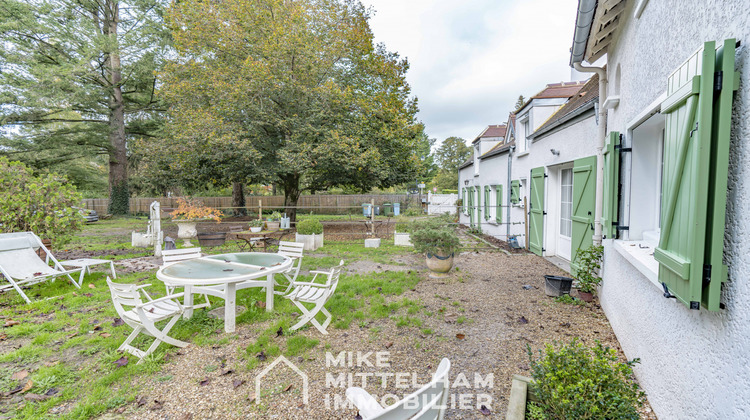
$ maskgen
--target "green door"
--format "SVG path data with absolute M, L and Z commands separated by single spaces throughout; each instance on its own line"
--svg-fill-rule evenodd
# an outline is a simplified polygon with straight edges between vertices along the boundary
M 546 214 L 544 210 L 545 182 L 545 174 L 544 167 L 539 167 L 531 170 L 530 194 L 529 225 L 529 248 L 531 252 L 541 256 L 544 250 L 543 245 L 544 215 Z
M 726 268 L 722 261 L 725 222 L 729 136 L 731 121 L 732 96 L 736 79 L 734 69 L 735 43 L 734 39 L 725 41 L 723 46 L 717 53 L 714 42 L 708 42 L 669 76 L 666 100 L 662 104 L 661 113 L 666 115 L 663 170 L 661 217 L 662 222 L 660 242 L 653 256 L 659 263 L 659 281 L 680 301 L 692 309 L 700 309 L 701 303 L 710 310 L 720 310 L 721 285 L 726 279 Z
M 469 221 L 470 227 L 474 227 L 474 216 L 475 212 L 474 201 L 474 187 L 469 187 L 468 190 L 468 207 Z
M 596 183 L 596 156 L 592 156 L 585 158 L 579 159 L 574 162 L 573 175 L 573 197 L 572 208 L 571 263 L 571 273 L 575 276 L 578 270 L 578 265 L 576 259 L 579 250 L 585 249 L 589 247 L 593 244 L 594 222 Z

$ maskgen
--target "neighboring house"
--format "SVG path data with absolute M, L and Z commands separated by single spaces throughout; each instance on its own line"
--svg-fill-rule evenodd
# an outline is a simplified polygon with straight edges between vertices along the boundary
M 603 285 L 600 294 L 601 304 L 628 358 L 640 358 L 634 370 L 656 414 L 662 419 L 746 419 L 750 414 L 750 241 L 750 141 L 750 56 L 745 45 L 750 41 L 750 14 L 747 0 L 701 1 L 612 1 L 580 0 L 570 64 L 580 69 L 582 60 L 593 62 L 606 55 L 607 70 L 596 70 L 607 77 L 605 108 L 606 136 L 597 136 L 598 143 L 606 140 L 599 164 L 602 171 L 601 219 L 604 239 Z
M 512 209 L 512 217 L 516 220 L 524 220 L 524 197 L 528 207 L 528 232 L 524 232 L 524 224 L 512 225 L 510 233 L 522 237 L 527 233 L 529 249 L 540 256 L 558 256 L 566 262 L 574 261 L 577 249 L 588 247 L 591 243 L 595 199 L 596 157 L 595 142 L 598 130 L 595 115 L 595 104 L 598 100 L 598 77 L 594 76 L 583 84 L 550 85 L 520 110 L 516 118 L 521 122 L 524 115 L 547 113 L 536 111 L 535 98 L 555 95 L 556 103 L 565 103 L 560 106 L 530 133 L 524 135 L 527 145 L 525 151 L 520 152 L 518 147 L 513 155 L 512 168 L 512 178 L 519 186 L 518 201 Z
M 505 145 L 507 128 L 505 124 L 487 126 L 476 138 L 472 143 L 474 155 L 459 167 L 459 188 L 464 205 L 463 211 L 459 216 L 459 222 L 481 230 L 486 233 L 495 237 L 502 231 L 503 238 L 506 232 L 502 227 L 504 197 L 503 192 L 503 186 L 507 177 L 507 164 L 504 158 L 496 153 L 497 149 Z

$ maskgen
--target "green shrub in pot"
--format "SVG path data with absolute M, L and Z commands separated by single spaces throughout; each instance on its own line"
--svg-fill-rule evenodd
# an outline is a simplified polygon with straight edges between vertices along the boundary
M 575 339 L 568 344 L 562 345 L 558 349 L 548 344 L 544 349 L 539 351 L 539 358 L 535 359 L 531 348 L 527 346 L 534 381 L 529 384 L 529 390 L 536 398 L 527 411 L 527 417 L 534 419 L 566 420 L 581 419 L 629 419 L 636 420 L 640 418 L 638 409 L 643 403 L 645 395 L 635 381 L 632 368 L 640 359 L 624 362 L 618 359 L 617 350 L 603 346 L 598 340 L 594 347 L 588 347 Z
M 323 234 L 323 226 L 320 221 L 313 219 L 309 219 L 301 221 L 297 224 L 297 233 L 301 235 Z
M 417 252 L 424 253 L 430 255 L 439 255 L 444 256 L 451 255 L 460 248 L 460 241 L 453 227 L 447 226 L 434 222 L 416 222 L 411 227 L 411 240 Z

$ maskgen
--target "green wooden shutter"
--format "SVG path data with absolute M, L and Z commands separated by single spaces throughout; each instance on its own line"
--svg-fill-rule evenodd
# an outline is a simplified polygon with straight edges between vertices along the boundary
M 530 196 L 529 225 L 529 248 L 531 252 L 541 256 L 544 250 L 543 246 L 544 208 L 545 178 L 544 167 L 531 169 Z
M 502 202 L 503 195 L 502 193 L 503 189 L 502 185 L 497 185 L 495 186 L 496 192 L 496 215 L 495 219 L 497 223 L 502 223 L 502 211 L 503 213 Z
M 519 180 L 512 180 L 511 183 L 511 196 L 510 200 L 512 204 L 516 204 L 519 203 L 520 199 L 520 184 Z
M 474 187 L 469 187 L 468 190 L 468 201 L 469 223 L 472 228 L 474 225 L 474 192 Z
M 573 176 L 572 226 L 571 251 L 571 273 L 575 276 L 578 270 L 577 254 L 579 250 L 583 250 L 591 246 L 593 243 L 595 203 L 596 193 L 596 155 L 574 161 Z
M 490 220 L 490 186 L 485 184 L 484 189 L 484 220 Z
M 714 41 L 707 43 L 668 77 L 667 100 L 662 103 L 661 113 L 666 115 L 664 147 L 661 215 L 662 225 L 660 242 L 653 255 L 659 263 L 659 279 L 677 299 L 692 309 L 700 309 L 701 301 L 708 310 L 719 311 L 721 286 L 726 279 L 726 268 L 722 262 L 726 201 L 728 154 L 732 96 L 736 76 L 734 70 L 735 40 L 727 40 L 717 54 Z M 714 93 L 714 84 L 719 81 L 718 92 Z
M 617 147 L 620 143 L 620 132 L 611 132 L 607 139 L 603 153 L 604 163 L 603 202 L 603 209 L 601 221 L 603 229 L 603 237 L 612 239 L 616 237 L 616 223 L 618 222 L 619 190 L 619 169 L 620 164 L 619 153 Z
M 465 215 L 466 214 L 468 213 L 467 208 L 467 188 L 465 187 L 463 188 L 462 189 L 462 211 Z

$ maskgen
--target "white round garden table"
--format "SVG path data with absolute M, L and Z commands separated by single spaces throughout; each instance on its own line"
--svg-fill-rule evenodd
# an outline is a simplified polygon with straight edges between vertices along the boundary
M 193 294 L 208 294 L 225 300 L 225 332 L 235 332 L 236 302 L 236 290 L 252 287 L 264 287 L 266 291 L 266 311 L 273 311 L 274 297 L 274 274 L 286 271 L 291 267 L 293 260 L 287 257 L 273 253 L 264 253 L 248 252 L 213 255 L 179 262 L 158 269 L 156 277 L 170 287 L 184 287 L 185 295 L 185 304 L 184 318 L 188 319 L 192 316 Z

